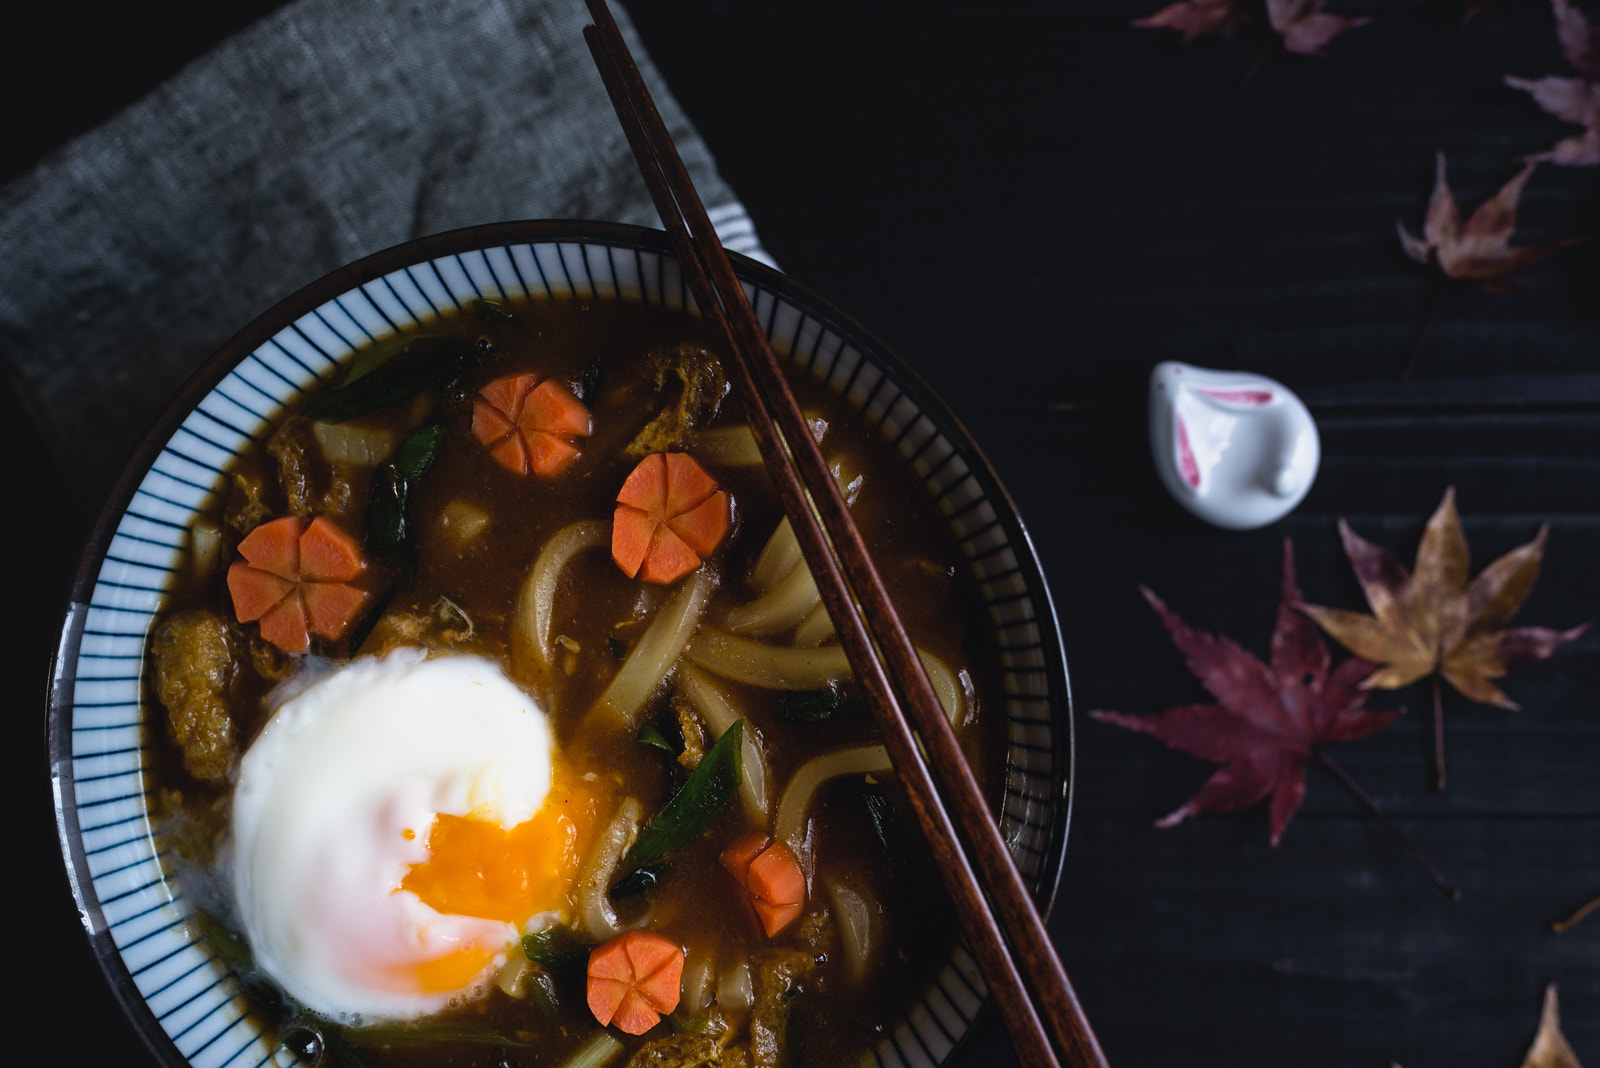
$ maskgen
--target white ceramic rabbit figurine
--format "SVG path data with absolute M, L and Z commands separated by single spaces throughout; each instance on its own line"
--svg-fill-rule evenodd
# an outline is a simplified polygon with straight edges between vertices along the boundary
M 1156 365 L 1150 379 L 1149 428 L 1154 461 L 1163 483 L 1182 506 L 1206 522 L 1228 529 L 1254 529 L 1282 518 L 1304 498 L 1314 480 L 1320 457 L 1320 444 L 1315 424 L 1301 399 L 1279 382 L 1255 374 L 1211 370 L 1170 361 Z

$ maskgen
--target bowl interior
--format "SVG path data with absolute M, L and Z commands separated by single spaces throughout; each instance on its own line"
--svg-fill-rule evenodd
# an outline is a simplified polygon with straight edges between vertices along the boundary
M 61 840 L 72 884 L 106 975 L 158 1058 L 171 1065 L 261 1064 L 273 1057 L 273 1043 L 256 1027 L 237 978 L 192 922 L 192 909 L 168 879 L 162 841 L 153 831 L 145 769 L 147 711 L 142 679 L 146 638 L 185 550 L 187 524 L 217 490 L 230 459 L 297 397 L 367 342 L 482 298 L 567 296 L 693 308 L 662 233 L 612 224 L 514 223 L 437 235 L 362 260 L 290 297 L 234 338 L 186 388 L 128 468 L 87 552 L 63 631 L 51 700 L 49 742 Z M 955 534 L 981 594 L 1000 654 L 1007 738 L 1000 819 L 1004 838 L 1042 905 L 1048 907 L 1059 876 L 1069 811 L 1072 731 L 1066 671 L 1049 594 L 1026 532 L 993 471 L 956 420 L 898 358 L 822 300 L 778 273 L 741 259 L 738 270 L 774 349 L 860 411 L 901 456 Z M 867 1063 L 934 1065 L 947 1061 L 971 1031 L 983 1005 L 984 987 L 972 957 L 958 946 L 903 1017 L 893 1022 Z

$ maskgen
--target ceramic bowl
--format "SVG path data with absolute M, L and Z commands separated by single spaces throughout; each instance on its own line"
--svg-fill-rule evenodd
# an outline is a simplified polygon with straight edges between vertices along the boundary
M 152 718 L 144 685 L 145 643 L 184 551 L 186 524 L 220 487 L 228 460 L 248 439 L 361 344 L 479 297 L 574 295 L 597 302 L 641 300 L 677 308 L 692 306 L 663 233 L 608 223 L 523 222 L 471 228 L 406 243 L 345 267 L 284 300 L 229 341 L 184 388 L 130 463 L 94 532 L 63 624 L 48 717 L 48 741 L 62 852 L 94 950 L 120 1002 L 160 1062 L 172 1066 L 260 1065 L 286 1056 L 255 1024 L 239 981 L 193 920 L 192 909 L 170 881 L 163 843 L 154 831 L 145 763 Z M 1071 803 L 1072 725 L 1066 668 L 1051 600 L 1030 540 L 1005 490 L 969 435 L 903 361 L 824 300 L 777 272 L 737 256 L 736 266 L 776 352 L 858 408 L 902 457 L 957 537 L 983 597 L 1001 660 L 1007 745 L 1000 818 L 1005 839 L 1042 906 L 1049 907 L 1060 872 Z M 954 1060 L 983 1012 L 984 987 L 972 958 L 959 946 L 864 1062 L 927 1067 Z

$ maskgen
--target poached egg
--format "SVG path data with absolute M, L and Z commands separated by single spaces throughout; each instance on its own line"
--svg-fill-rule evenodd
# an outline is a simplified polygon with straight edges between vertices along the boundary
M 556 765 L 546 716 L 491 660 L 463 654 L 430 658 L 420 650 L 400 649 L 380 658 L 360 658 L 306 687 L 278 707 L 242 759 L 233 804 L 234 889 L 241 921 L 260 968 L 306 1008 L 349 1022 L 427 1015 L 477 996 L 531 921 L 548 913 L 568 913 L 582 845 L 597 807 L 590 784 Z

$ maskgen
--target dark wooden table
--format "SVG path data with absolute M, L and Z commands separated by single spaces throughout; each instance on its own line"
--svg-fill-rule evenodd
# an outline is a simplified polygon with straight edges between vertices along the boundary
M 667 3 L 627 3 L 657 63 L 783 267 L 850 310 L 914 364 L 972 429 L 1016 497 L 1054 585 L 1078 702 L 1076 808 L 1053 932 L 1113 1065 L 1515 1066 L 1531 1040 L 1544 984 L 1559 983 L 1568 1037 L 1587 1064 L 1600 1064 L 1600 915 L 1560 936 L 1547 926 L 1600 891 L 1600 632 L 1507 681 L 1521 713 L 1475 706 L 1447 690 L 1450 792 L 1430 789 L 1430 691 L 1423 685 L 1373 701 L 1411 710 L 1392 729 L 1333 753 L 1464 893 L 1458 904 L 1443 900 L 1385 831 L 1330 778 L 1313 771 L 1305 807 L 1274 850 L 1260 808 L 1153 829 L 1207 777 L 1210 767 L 1083 715 L 1092 708 L 1148 713 L 1203 697 L 1135 588 L 1147 583 L 1196 626 L 1229 634 L 1263 656 L 1275 608 L 1282 539 L 1293 537 L 1310 600 L 1362 607 L 1334 527 L 1339 516 L 1410 562 L 1424 519 L 1453 484 L 1477 567 L 1551 525 L 1546 568 L 1518 620 L 1562 627 L 1600 616 L 1600 243 L 1568 250 L 1525 274 L 1526 291 L 1503 296 L 1441 285 L 1401 254 L 1393 224 L 1420 225 L 1437 151 L 1447 152 L 1455 190 L 1472 205 L 1516 171 L 1515 159 L 1570 132 L 1501 84 L 1501 76 L 1565 73 L 1543 2 L 1502 0 L 1458 30 L 1464 2 L 1342 6 L 1375 18 L 1313 59 L 1283 54 L 1258 20 L 1225 42 L 1129 28 L 1153 2 Z M 1144 382 L 1153 363 L 1168 358 L 1266 373 L 1302 392 L 1322 427 L 1324 467 L 1307 501 L 1285 521 L 1255 533 L 1222 533 L 1186 517 L 1155 483 L 1144 438 Z M 125 46 L 144 17 L 130 10 L 95 22 L 61 6 L 29 65 L 6 71 L 11 98 L 26 100 L 2 157 L 8 178 L 154 85 L 271 3 L 196 16 L 136 50 Z M 149 1061 L 94 976 L 41 807 L 42 749 L 24 744 L 13 759 L 28 787 L 29 899 L 67 948 L 48 951 L 42 1007 L 59 995 L 88 1002 L 90 1025 L 67 1036 L 84 1051 Z M 47 472 L 23 468 L 21 498 L 47 518 L 21 603 L 19 717 L 34 715 L 56 615 L 86 524 Z M 1600 232 L 1600 171 L 1542 168 L 1527 187 L 1519 241 Z M 1011 1062 L 1002 1034 L 979 1047 L 978 1064 Z M 9 411 L 7 445 L 34 449 L 31 431 Z M 59 87 L 86 75 L 99 86 L 82 100 Z

